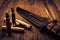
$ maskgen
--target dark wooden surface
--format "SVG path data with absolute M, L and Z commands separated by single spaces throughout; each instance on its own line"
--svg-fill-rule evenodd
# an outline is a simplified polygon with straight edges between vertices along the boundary
M 58 1 L 57 0 L 55 1 L 55 0 L 53 0 L 55 2 L 58 9 L 57 9 L 58 11 L 57 12 L 55 11 L 56 9 L 55 5 L 50 4 L 48 1 L 46 1 L 47 2 L 47 7 L 48 7 L 48 9 L 46 8 L 46 5 L 44 4 L 43 0 L 30 0 L 29 2 L 28 0 L 17 0 L 17 1 L 15 0 L 15 1 L 10 1 L 8 0 L 8 1 L 6 0 L 6 3 L 4 3 L 5 6 L 4 7 L 2 3 L 3 1 L 1 1 L 1 4 L 2 6 L 0 6 L 1 7 L 0 14 L 1 14 L 1 16 L 0 17 L 2 17 L 0 18 L 1 20 L 0 20 L 0 24 L 3 25 L 3 18 L 4 18 L 4 16 L 2 16 L 2 15 L 6 15 L 4 13 L 8 12 L 10 15 L 11 16 L 10 8 L 13 7 L 15 9 L 16 18 L 17 18 L 26 22 L 29 23 L 28 21 L 22 18 L 20 15 L 17 14 L 16 9 L 17 6 L 21 7 L 22 8 L 29 11 L 28 11 L 33 13 L 39 16 L 41 16 L 41 17 L 49 18 L 50 20 L 53 20 L 53 19 L 58 19 L 59 17 L 58 15 L 60 15 L 60 14 L 56 14 L 56 13 L 59 13 L 60 10 L 60 4 L 59 3 L 60 3 L 60 1 Z M 11 37 L 8 37 L 5 35 L 2 37 L 2 40 L 57 40 L 52 36 L 47 33 L 42 33 L 36 27 L 30 23 L 32 25 L 32 29 L 31 30 L 26 30 L 26 29 L 24 30 L 25 32 L 23 33 L 20 32 L 19 34 L 18 32 L 12 32 L 12 36 Z M 50 14 L 49 11 L 47 10 L 50 9 Z M 3 6 L 3 7 L 2 6 Z M 52 15 L 51 15 L 52 14 Z M 54 15 L 55 15 L 55 16 Z M 5 34 L 6 34 L 6 33 Z
M 6 33 L 4 33 L 4 37 L 3 35 L 2 40 L 55 40 L 53 36 L 52 36 L 47 33 L 48 34 L 44 33 L 41 33 L 36 27 L 35 29 L 35 25 L 34 27 L 33 25 L 31 30 L 23 30 L 26 32 L 23 33 L 19 32 L 21 33 L 17 32 L 12 32 L 12 36 L 11 37 L 7 37 Z

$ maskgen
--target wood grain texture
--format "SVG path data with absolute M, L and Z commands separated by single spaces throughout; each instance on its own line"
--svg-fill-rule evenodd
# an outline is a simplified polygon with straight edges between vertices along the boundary
M 12 0 L 10 1 L 9 0 L 7 1 L 7 0 L 5 0 L 6 3 L 4 3 L 3 7 L 1 7 L 2 4 L 4 2 L 4 0 L 3 1 L 0 0 L 1 2 L 0 2 L 0 7 L 1 7 L 0 14 L 1 16 L 0 16 L 0 19 L 2 19 L 2 20 L 0 20 L 0 24 L 3 25 L 4 22 L 3 22 L 4 20 L 3 19 L 5 17 L 5 13 L 8 12 L 10 14 L 10 18 L 11 18 L 11 11 L 10 11 L 12 7 L 14 8 L 15 11 L 15 15 L 17 19 L 19 19 L 22 20 L 32 25 L 32 29 L 31 30 L 27 30 L 25 29 L 25 33 L 17 33 L 17 32 L 12 32 L 12 36 L 11 37 L 8 37 L 5 35 L 3 36 L 2 40 L 55 40 L 52 36 L 47 33 L 42 33 L 37 28 L 35 28 L 36 27 L 23 18 L 23 17 L 21 17 L 20 15 L 18 15 L 18 13 L 16 12 L 16 7 L 19 7 L 29 11 L 28 11 L 33 13 L 41 17 L 47 18 L 51 20 L 52 18 L 51 18 L 51 15 L 48 15 L 49 14 L 49 11 L 46 9 L 44 2 L 43 2 L 44 0 L 16 0 L 14 1 L 14 0 L 13 1 Z M 48 6 L 52 7 L 50 8 L 50 9 L 54 12 L 52 14 L 55 13 L 56 15 L 58 15 L 58 14 L 56 14 L 55 10 L 54 10 L 54 8 L 53 8 L 54 7 L 48 4 Z M 59 6 L 60 2 L 59 2 L 56 0 L 56 1 L 54 0 L 56 4 L 58 4 L 57 7 L 60 8 L 60 5 Z M 58 3 L 56 3 L 57 1 Z M 52 10 L 51 8 L 53 8 Z M 6 34 L 5 32 L 4 34 Z M 10 2 L 8 3 L 8 2 Z M 4 15 L 2 16 L 2 15 Z M 48 1 L 48 0 L 47 0 Z M 48 3 L 48 2 L 47 2 Z M 60 11 L 60 10 L 59 10 Z M 53 17 L 53 16 L 52 16 Z M 58 16 L 57 16 L 58 17 Z

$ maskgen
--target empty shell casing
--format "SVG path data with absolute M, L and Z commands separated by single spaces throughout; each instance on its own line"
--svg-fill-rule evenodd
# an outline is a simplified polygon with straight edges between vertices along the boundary
M 11 27 L 11 30 L 14 31 L 24 31 L 24 28 L 18 27 Z M 7 29 L 6 26 L 2 26 L 2 29 Z
M 31 29 L 32 26 L 29 24 L 21 20 L 16 19 L 16 22 L 18 22 L 26 27 L 26 28 Z

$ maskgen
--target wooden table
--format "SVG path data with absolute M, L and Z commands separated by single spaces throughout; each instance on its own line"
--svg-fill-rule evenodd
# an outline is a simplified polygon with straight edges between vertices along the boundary
M 31 24 L 32 25 L 32 29 L 31 30 L 28 30 L 26 29 L 24 30 L 25 32 L 24 33 L 21 33 L 22 32 L 18 33 L 18 32 L 12 32 L 12 36 L 11 37 L 8 37 L 5 35 L 3 36 L 2 40 L 56 40 L 55 38 L 47 33 L 42 33 L 34 25 Z M 10 3 L 8 7 L 6 7 L 7 9 L 4 10 L 9 10 L 10 8 L 13 7 L 13 4 L 15 3 L 16 5 L 14 5 L 14 8 L 16 8 L 18 6 L 24 9 L 25 9 L 33 13 L 35 13 L 37 15 L 42 17 L 47 17 L 47 18 L 53 19 L 51 18 L 52 17 L 47 15 L 46 11 L 48 10 L 46 9 L 45 5 L 43 4 L 43 1 L 41 1 L 38 4 L 37 1 L 34 1 L 34 3 L 30 4 L 30 2 L 27 1 L 23 1 L 23 0 L 20 1 L 20 0 L 18 1 L 13 3 L 12 5 Z M 16 13 L 16 18 L 18 18 L 19 19 L 27 22 L 26 20 L 19 16 L 17 13 L 17 12 L 15 12 Z M 53 10 L 53 13 L 56 12 L 52 9 Z M 50 7 L 52 8 L 50 4 Z M 47 4 L 48 6 L 49 4 Z M 45 11 L 43 12 L 43 11 Z M 37 13 L 39 13 L 37 14 Z M 44 15 L 46 15 L 44 16 Z M 42 13 L 43 13 L 43 14 Z M 10 14 L 11 15 L 11 14 Z M 29 23 L 29 22 L 28 22 Z
M 56 40 L 53 36 L 47 33 L 42 33 L 33 25 L 32 24 L 32 29 L 31 30 L 25 29 L 24 32 L 12 32 L 11 37 L 8 37 L 6 32 L 4 32 L 4 34 L 1 39 L 2 40 Z

